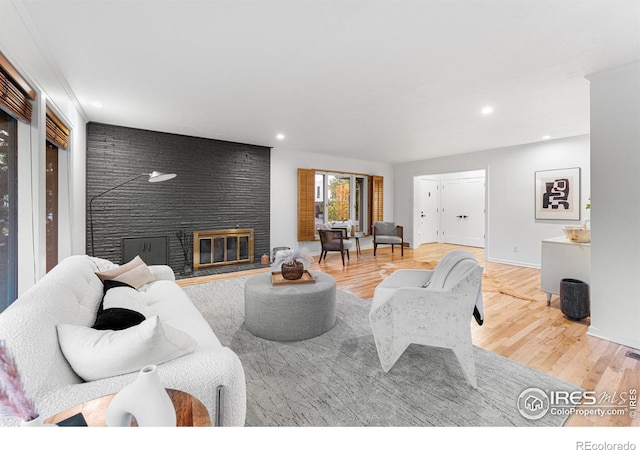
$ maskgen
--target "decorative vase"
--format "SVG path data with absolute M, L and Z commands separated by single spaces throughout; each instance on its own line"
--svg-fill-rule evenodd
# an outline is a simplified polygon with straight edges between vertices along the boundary
M 21 421 L 20 424 L 21 427 L 40 427 L 57 426 L 56 424 L 52 424 L 44 423 L 43 420 L 42 416 L 38 415 L 37 417 L 31 420 L 27 421 Z
M 133 415 L 140 427 L 151 426 L 176 426 L 176 415 L 174 406 L 166 390 L 160 382 L 157 372 L 157 366 L 151 365 L 142 368 L 137 379 L 117 393 L 109 404 L 106 414 L 106 426 L 130 426 Z
M 281 273 L 283 278 L 289 280 L 297 280 L 301 278 L 304 272 L 304 264 L 298 261 L 294 261 L 289 263 L 282 263 L 281 268 Z

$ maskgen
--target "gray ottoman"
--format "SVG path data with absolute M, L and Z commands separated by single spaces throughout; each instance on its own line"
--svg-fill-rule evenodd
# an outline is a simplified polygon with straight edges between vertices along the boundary
M 272 284 L 271 273 L 264 273 L 252 276 L 245 283 L 245 325 L 248 331 L 254 335 L 265 339 L 277 341 L 294 341 L 307 339 L 318 336 L 328 331 L 334 326 L 336 318 L 335 310 L 336 290 L 336 283 L 333 277 L 322 272 L 312 271 L 316 283 L 308 283 L 277 285 Z

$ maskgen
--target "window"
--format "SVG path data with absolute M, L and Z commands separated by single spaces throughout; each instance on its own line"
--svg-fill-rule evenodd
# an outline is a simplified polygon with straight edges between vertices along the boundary
M 0 311 L 4 310 L 8 305 L 14 301 L 17 295 L 17 138 L 17 121 L 0 109 Z
M 362 175 L 315 172 L 316 189 L 315 210 L 315 218 L 316 230 L 320 224 L 328 222 L 337 226 L 348 225 L 355 225 L 357 231 L 366 230 L 367 220 L 365 212 L 366 206 L 367 176 Z
M 346 225 L 346 221 L 355 224 L 358 230 L 368 234 L 373 233 L 372 224 L 378 220 L 382 220 L 384 198 L 383 177 L 375 175 L 354 174 L 323 171 L 317 171 L 313 169 L 298 169 L 298 242 L 317 240 L 318 224 L 334 221 L 336 226 Z
M 48 272 L 58 263 L 58 147 L 47 141 L 46 150 L 46 200 L 45 204 L 46 236 L 46 271 Z
M 59 150 L 64 150 L 68 148 L 69 138 L 70 134 L 69 130 L 51 109 L 47 108 L 46 113 L 46 175 L 45 196 L 46 200 L 45 209 L 46 235 L 46 270 L 47 272 L 57 265 L 58 261 L 58 218 L 59 214 L 58 209 L 59 197 L 58 192 L 58 183 L 59 173 L 58 169 L 59 161 Z
M 317 240 L 317 229 L 319 224 L 330 222 L 337 226 L 354 224 L 357 230 L 371 235 L 371 224 L 378 220 L 382 220 L 383 194 L 383 177 L 372 175 L 320 171 L 299 168 L 298 173 L 298 242 Z
M 18 200 L 17 191 L 17 120 L 29 124 L 31 120 L 32 108 L 31 101 L 36 98 L 35 92 L 26 81 L 0 52 L 0 311 L 2 311 L 17 298 L 17 236 L 18 232 L 17 221 Z

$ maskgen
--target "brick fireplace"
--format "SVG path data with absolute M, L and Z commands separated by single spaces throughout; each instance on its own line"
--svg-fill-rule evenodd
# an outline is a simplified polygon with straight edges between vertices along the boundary
M 163 183 L 150 183 L 141 178 L 101 197 L 93 205 L 95 236 L 95 256 L 119 262 L 131 257 L 134 253 L 154 260 L 148 251 L 163 257 L 157 261 L 167 262 L 177 275 L 185 272 L 186 263 L 194 262 L 193 271 L 220 273 L 236 270 L 245 263 L 257 264 L 262 254 L 270 253 L 270 148 L 262 146 L 151 131 L 90 122 L 87 126 L 87 201 L 106 187 L 114 186 L 135 174 L 148 173 L 153 170 L 176 173 L 178 177 Z M 178 233 L 195 237 L 184 249 Z M 210 232 L 226 231 L 227 236 L 205 235 Z M 253 230 L 245 237 L 234 236 L 242 230 Z M 157 245 L 161 238 L 164 246 Z

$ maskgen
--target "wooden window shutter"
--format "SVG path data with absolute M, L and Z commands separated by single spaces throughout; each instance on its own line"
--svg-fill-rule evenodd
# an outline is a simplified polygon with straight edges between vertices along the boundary
M 311 169 L 298 169 L 298 241 L 315 241 L 315 199 L 314 195 L 315 185 L 315 170 Z
M 69 142 L 69 130 L 57 116 L 47 107 L 46 116 L 46 139 L 61 149 L 67 149 Z
M 32 106 L 30 100 L 35 100 L 35 92 L 3 55 L 0 52 L 0 107 L 8 113 L 23 122 L 30 123 L 32 111 Z
M 383 221 L 383 203 L 384 197 L 383 180 L 383 176 L 369 176 L 369 219 L 370 234 L 373 234 L 373 226 L 376 221 Z

